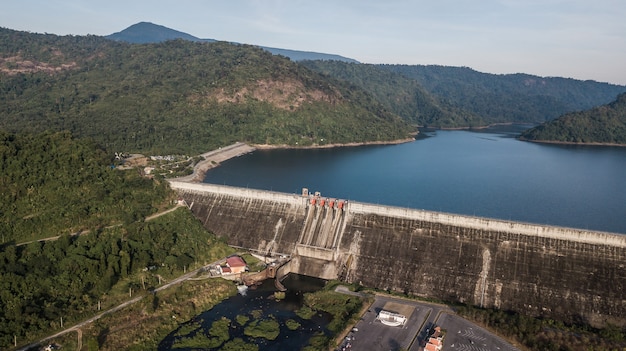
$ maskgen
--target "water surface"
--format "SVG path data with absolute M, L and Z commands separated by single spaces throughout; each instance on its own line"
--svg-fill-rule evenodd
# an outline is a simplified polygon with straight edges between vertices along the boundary
M 464 131 L 436 131 L 424 133 L 419 140 L 399 145 L 348 147 L 330 149 L 260 150 L 228 161 L 207 173 L 205 182 L 300 194 L 302 187 L 321 192 L 323 196 L 373 203 L 527 222 L 622 233 L 626 233 L 626 148 L 614 147 L 555 145 L 517 141 L 514 137 L 519 130 L 491 130 L 478 132 Z
M 229 331 L 230 340 L 240 338 L 247 343 L 258 345 L 259 350 L 266 351 L 299 350 L 308 345 L 310 338 L 316 335 L 331 336 L 330 332 L 326 327 L 331 319 L 330 315 L 323 313 L 317 313 L 310 319 L 302 319 L 295 312 L 303 306 L 303 293 L 320 290 L 326 282 L 320 279 L 293 274 L 288 274 L 283 283 L 288 289 L 283 300 L 276 300 L 273 295 L 276 290 L 273 279 L 267 280 L 257 287 L 248 289 L 245 295 L 238 294 L 225 300 L 210 310 L 204 312 L 193 318 L 191 322 L 186 323 L 178 327 L 187 330 L 189 323 L 194 323 L 194 329 L 187 334 L 180 335 L 179 330 L 175 330 L 162 341 L 158 347 L 158 351 L 167 351 L 171 350 L 188 351 L 197 350 L 197 348 L 184 348 L 176 346 L 176 339 L 193 337 L 197 333 L 208 335 L 214 321 L 224 318 L 231 320 Z M 278 321 L 280 332 L 278 337 L 274 340 L 246 336 L 244 332 L 246 325 L 258 320 L 270 320 Z M 295 321 L 301 325 L 296 329 L 291 331 L 286 324 L 288 320 Z M 237 320 L 237 316 L 249 318 L 245 325 L 240 325 Z M 195 328 L 198 324 L 200 328 Z

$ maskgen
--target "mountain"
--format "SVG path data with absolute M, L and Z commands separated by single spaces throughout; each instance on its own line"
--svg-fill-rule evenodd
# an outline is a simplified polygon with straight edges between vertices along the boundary
M 259 144 L 284 144 L 298 146 L 363 142 L 385 142 L 406 138 L 415 130 L 361 89 L 312 71 L 286 58 L 249 45 L 236 45 L 223 42 L 194 42 L 181 39 L 141 45 L 117 42 L 99 36 L 61 36 L 29 33 L 0 28 L 0 128 L 12 132 L 70 131 L 74 136 L 91 138 L 109 151 L 141 152 L 155 154 L 195 154 L 237 141 Z
M 546 78 L 524 74 L 498 75 L 478 72 L 466 67 L 407 65 L 379 65 L 359 64 L 331 61 L 301 61 L 300 64 L 328 76 L 347 81 L 370 93 L 388 109 L 410 122 L 422 126 L 441 128 L 458 128 L 483 126 L 498 123 L 532 123 L 536 124 L 553 119 L 565 113 L 582 110 L 605 104 L 613 100 L 618 94 L 626 91 L 626 86 L 561 78 Z
M 411 123 L 421 126 L 440 128 L 452 128 L 484 125 L 485 123 L 479 116 L 462 110 L 426 91 L 418 81 L 383 68 L 377 65 L 348 63 L 336 61 L 301 61 L 300 64 L 328 76 L 347 81 L 356 86 L 369 92 L 389 110 Z
M 168 40 L 181 39 L 190 41 L 215 42 L 215 39 L 201 39 L 194 36 L 159 25 L 148 22 L 140 22 L 129 27 L 119 32 L 106 36 L 109 39 L 131 43 L 159 43 Z M 280 55 L 285 56 L 294 61 L 307 60 L 332 60 L 357 63 L 356 60 L 338 55 L 312 52 L 285 49 L 260 46 L 261 48 L 270 52 L 275 55 Z
M 626 145 L 626 93 L 618 96 L 616 100 L 608 104 L 590 109 L 585 111 L 566 114 L 556 119 L 526 131 L 520 136 L 520 139 L 534 141 L 568 143 L 595 144 L 615 144 Z
M 150 43 L 157 43 L 169 40 L 180 39 L 191 41 L 199 41 L 214 42 L 214 39 L 201 39 L 188 34 L 159 25 L 148 22 L 140 22 L 129 27 L 120 32 L 116 32 L 105 37 L 117 41 L 122 41 L 130 43 L 137 43 L 141 44 Z
M 466 67 L 455 67 L 431 65 L 377 65 L 381 68 L 415 80 L 428 92 L 438 99 L 458 109 L 480 117 L 486 124 L 497 123 L 541 123 L 555 118 L 565 113 L 583 110 L 611 102 L 617 95 L 626 91 L 626 86 L 556 77 L 541 77 L 525 74 L 494 74 L 482 73 Z

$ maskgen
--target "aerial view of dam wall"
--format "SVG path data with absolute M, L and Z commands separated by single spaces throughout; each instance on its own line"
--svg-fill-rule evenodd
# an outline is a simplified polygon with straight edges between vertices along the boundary
M 585 321 L 597 326 L 611 324 L 626 325 L 626 235 L 549 226 L 346 201 L 303 189 L 300 195 L 208 184 L 171 181 L 171 185 L 208 230 L 223 238 L 231 245 L 266 254 L 288 255 L 292 257 L 289 267 L 292 272 L 327 279 L 337 279 L 373 288 L 423 297 L 516 311 L 537 316 L 553 317 L 566 321 Z

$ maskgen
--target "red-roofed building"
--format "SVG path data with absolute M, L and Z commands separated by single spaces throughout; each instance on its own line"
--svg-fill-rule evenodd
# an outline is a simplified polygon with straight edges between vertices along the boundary
M 226 260 L 226 266 L 230 268 L 231 273 L 236 274 L 245 272 L 247 268 L 247 265 L 243 258 L 239 256 L 233 255 L 234 256 L 229 256 Z
M 425 351 L 438 351 L 442 350 L 443 344 L 443 337 L 441 328 L 439 326 L 435 327 L 432 333 L 429 337 L 429 339 L 424 348 Z

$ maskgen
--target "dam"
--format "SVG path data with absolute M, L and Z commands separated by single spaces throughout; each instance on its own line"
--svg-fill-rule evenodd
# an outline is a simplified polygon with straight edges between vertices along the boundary
M 291 259 L 284 267 L 285 271 L 326 279 L 336 279 L 373 288 L 453 302 L 458 302 L 575 322 L 583 321 L 599 327 L 609 324 L 626 326 L 626 235 L 516 222 L 346 201 L 303 190 L 300 195 L 208 184 L 173 181 L 169 183 L 206 228 L 232 245 L 265 254 L 290 255 Z

